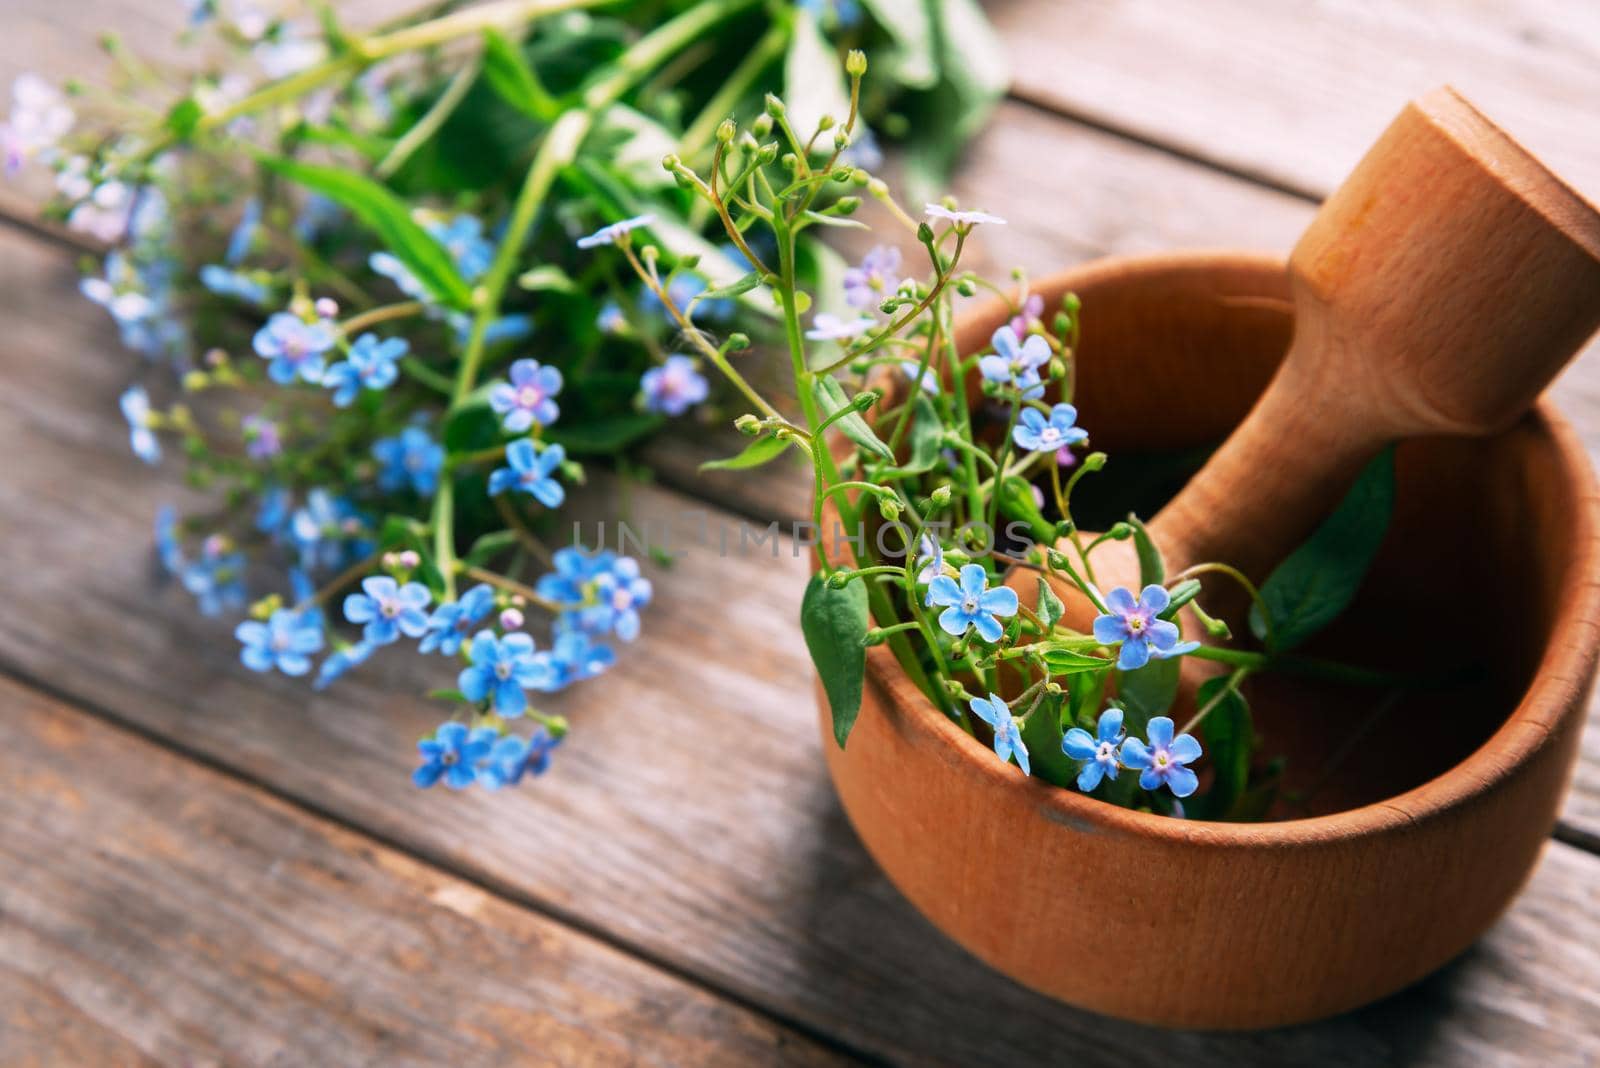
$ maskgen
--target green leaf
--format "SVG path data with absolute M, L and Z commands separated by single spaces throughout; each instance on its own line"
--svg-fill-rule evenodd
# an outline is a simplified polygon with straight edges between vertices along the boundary
M 537 121 L 547 121 L 554 116 L 549 109 L 548 96 L 517 46 L 494 28 L 484 30 L 483 72 L 487 82 L 502 99 L 522 113 Z
M 1196 598 L 1203 587 L 1198 579 L 1187 579 L 1175 585 L 1169 590 L 1170 600 L 1168 608 L 1161 614 L 1161 618 L 1171 620 L 1176 616 L 1178 611 Z
M 1244 697 L 1236 690 L 1231 690 L 1206 715 L 1203 725 L 1206 753 L 1214 769 L 1213 784 L 1204 796 L 1188 806 L 1196 818 L 1218 820 L 1227 818 L 1246 791 L 1254 742 L 1254 734 L 1250 710 Z M 1227 675 L 1207 679 L 1197 690 L 1197 708 L 1205 708 L 1228 683 Z
M 846 78 L 837 50 L 824 36 L 810 13 L 802 9 L 796 12 L 785 64 L 783 97 L 790 126 L 802 143 L 809 138 L 824 115 L 830 115 L 838 124 L 845 121 L 850 107 Z M 832 141 L 826 135 L 817 141 L 820 146 L 831 152 Z
M 703 472 L 713 470 L 744 470 L 761 466 L 775 459 L 786 451 L 790 444 L 788 439 L 775 436 L 768 436 L 754 440 L 735 456 L 720 460 L 706 462 L 700 465 L 699 471 Z
M 805 590 L 801 610 L 801 625 L 804 638 L 828 699 L 836 742 L 843 749 L 860 709 L 865 671 L 865 641 L 869 620 L 867 591 L 861 580 L 850 582 L 842 590 L 829 587 L 823 574 L 813 574 Z
M 751 271 L 735 282 L 729 285 L 704 290 L 694 296 L 691 301 L 691 305 L 704 301 L 731 298 L 740 296 L 753 290 L 760 284 L 760 276 Z
M 851 411 L 834 419 L 832 425 L 837 427 L 847 438 L 863 449 L 891 463 L 896 459 L 890 449 L 873 431 L 859 411 Z M 816 377 L 813 388 L 814 396 L 824 415 L 830 418 L 849 407 L 850 403 L 840 383 L 829 375 Z
M 518 286 L 527 291 L 556 292 L 567 294 L 576 294 L 580 291 L 575 281 L 560 267 L 549 264 L 534 267 L 522 273 L 518 278 Z
M 1057 786 L 1067 786 L 1074 781 L 1078 772 L 1078 763 L 1062 751 L 1063 730 L 1061 726 L 1060 697 L 1046 697 L 1024 720 L 1021 727 L 1021 736 L 1029 755 L 1032 775 Z
M 428 692 L 426 696 L 430 699 L 459 703 L 473 703 L 458 689 L 436 689 Z
M 516 532 L 509 530 L 496 530 L 484 534 L 477 538 L 463 559 L 468 566 L 481 566 L 515 546 L 517 541 Z
M 1155 545 L 1142 521 L 1131 512 L 1126 519 L 1133 529 L 1133 539 L 1140 568 L 1141 585 L 1155 584 L 1162 585 L 1166 582 L 1166 569 L 1164 560 L 1159 550 Z
M 411 218 L 406 203 L 382 185 L 361 175 L 340 168 L 320 166 L 276 157 L 263 157 L 261 161 L 264 166 L 339 204 L 375 232 L 386 248 L 399 259 L 438 300 L 458 309 L 467 309 L 471 300 L 470 290 L 457 271 L 449 254 L 441 244 Z
M 1179 683 L 1181 658 L 1151 659 L 1144 667 L 1130 672 L 1118 671 L 1118 698 L 1125 712 L 1125 722 L 1129 733 L 1143 735 L 1151 718 L 1167 713 L 1176 697 Z
M 1269 636 L 1259 611 L 1253 605 L 1249 622 L 1253 633 L 1266 642 L 1273 652 L 1285 652 L 1305 642 L 1339 615 L 1352 601 L 1386 534 L 1393 510 L 1395 485 L 1392 447 L 1370 462 L 1340 505 L 1303 545 L 1282 562 L 1259 588 L 1273 627 Z
M 1039 647 L 1047 669 L 1051 676 L 1066 676 L 1101 671 L 1111 668 L 1115 662 L 1106 658 L 1093 656 L 1072 647 L 1066 643 L 1052 640 L 1040 643 Z
M 569 453 L 581 455 L 611 454 L 617 452 L 659 428 L 665 419 L 657 413 L 631 413 L 577 422 L 556 424 L 544 432 L 550 441 L 561 444 Z
M 1046 579 L 1041 576 L 1037 579 L 1038 585 L 1038 596 L 1036 613 L 1047 629 L 1053 627 L 1063 617 L 1065 609 L 1064 604 Z

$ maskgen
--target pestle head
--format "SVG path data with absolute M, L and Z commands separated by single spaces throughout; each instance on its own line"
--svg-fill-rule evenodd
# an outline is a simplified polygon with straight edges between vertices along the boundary
M 1387 438 L 1433 433 L 1481 434 L 1504 428 L 1521 415 L 1600 324 L 1600 213 L 1448 86 L 1409 103 L 1319 211 L 1290 256 L 1298 333 L 1289 360 L 1316 365 L 1301 378 L 1351 391 L 1350 418 L 1367 419 Z
M 1149 526 L 1172 571 L 1207 560 L 1225 560 L 1259 583 L 1343 498 L 1360 468 L 1386 443 L 1411 435 L 1491 433 L 1516 421 L 1600 324 L 1600 213 L 1453 90 L 1444 87 L 1408 104 L 1323 206 L 1292 252 L 1289 273 L 1295 313 L 1294 341 L 1278 373 L 1247 419 Z M 1137 587 L 1137 562 L 1128 546 L 1111 543 L 1095 552 L 1100 585 Z M 1079 630 L 1092 614 L 1065 582 L 1054 582 Z

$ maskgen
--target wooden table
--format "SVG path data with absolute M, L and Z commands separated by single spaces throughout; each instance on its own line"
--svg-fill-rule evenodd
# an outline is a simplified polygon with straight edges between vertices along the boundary
M 813 719 L 810 671 L 795 623 L 804 560 L 693 555 L 654 577 L 660 596 L 624 665 L 561 703 L 579 727 L 551 775 L 507 797 L 414 790 L 408 739 L 432 726 L 424 665 L 397 657 L 374 663 L 325 695 L 241 669 L 228 635 L 155 580 L 148 542 L 156 503 L 184 498 L 171 468 L 152 473 L 129 456 L 115 401 L 131 372 L 102 315 L 73 295 L 75 251 L 15 224 L 0 227 L 0 568 L 7 594 L 0 639 L 0 1064 L 824 1063 L 1323 1064 L 1591 1064 L 1600 1062 L 1600 731 L 1591 730 L 1563 818 L 1530 885 L 1506 917 L 1455 965 L 1389 1001 L 1315 1026 L 1241 1036 L 1150 1031 L 1057 1006 L 984 969 L 923 922 L 878 873 L 851 833 L 825 779 Z M 985 234 L 991 261 L 1044 270 L 1112 252 L 1200 245 L 1287 247 L 1325 193 L 1408 95 L 1452 78 L 1592 195 L 1600 195 L 1600 9 L 1577 1 L 1384 4 L 1008 0 L 991 9 L 1014 53 L 1017 90 L 970 152 L 956 192 L 1012 221 Z M 0 21 L 0 73 L 88 74 L 94 34 L 116 28 L 137 47 L 157 48 L 181 13 L 177 2 L 10 0 Z M 680 454 L 664 451 L 659 484 L 634 492 L 636 513 L 791 514 L 798 504 L 792 479 L 695 482 Z M 1589 358 L 1555 388 L 1593 447 L 1600 447 L 1600 361 Z

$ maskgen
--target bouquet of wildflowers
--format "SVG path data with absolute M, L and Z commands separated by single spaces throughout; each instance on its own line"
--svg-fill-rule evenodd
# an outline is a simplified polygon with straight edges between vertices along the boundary
M 1347 604 L 1386 524 L 1393 479 L 1387 456 L 1373 465 L 1351 497 L 1363 503 L 1363 547 L 1312 544 L 1285 562 L 1262 589 L 1225 564 L 1203 564 L 1169 576 L 1144 524 L 1133 514 L 1096 536 L 1082 533 L 1072 515 L 1075 489 L 1106 466 L 1071 402 L 1081 308 L 1071 293 L 1049 310 L 1017 271 L 1014 289 L 1000 288 L 961 267 L 974 233 L 1005 220 L 942 200 L 913 215 L 870 170 L 846 159 L 858 122 L 865 54 L 853 51 L 846 60 L 852 91 L 846 112 L 802 128 L 781 98 L 769 96 L 763 114 L 744 128 L 728 119 L 716 130 L 716 151 L 703 169 L 669 155 L 664 166 L 722 225 L 751 268 L 724 293 L 766 293 L 779 318 L 795 390 L 782 406 L 751 387 L 729 360 L 745 339 L 691 328 L 672 292 L 684 263 L 642 236 L 648 217 L 618 222 L 595 237 L 610 248 L 596 263 L 622 260 L 685 326 L 685 339 L 753 406 L 735 424 L 754 440 L 722 466 L 757 468 L 794 449 L 809 458 L 814 478 L 813 530 L 835 533 L 817 542 L 818 568 L 803 597 L 801 626 L 829 702 L 836 741 L 845 745 L 861 704 L 867 646 L 888 643 L 906 673 L 945 715 L 1024 772 L 1123 805 L 1170 815 L 1258 818 L 1271 800 L 1279 766 L 1254 762 L 1256 742 L 1242 685 L 1253 673 L 1283 665 L 1326 678 L 1386 685 L 1397 681 L 1355 667 L 1283 656 Z M 833 294 L 809 291 L 798 270 L 800 241 L 817 227 L 848 225 L 868 197 L 923 250 L 926 268 L 912 271 L 893 246 L 877 246 L 843 276 L 841 293 L 852 315 L 817 311 Z M 1230 628 L 1199 607 L 1202 575 L 1224 576 L 1243 587 L 1254 604 L 1252 625 L 1266 652 L 1226 647 Z M 1013 316 L 979 352 L 956 349 L 956 303 L 982 289 L 1008 300 Z M 1141 589 L 1099 588 L 1092 563 L 1097 548 L 1110 541 L 1133 541 L 1143 570 Z M 1183 657 L 1211 659 L 1230 669 L 1200 686 L 1194 713 L 1181 727 L 1171 717 Z M 1319 586 L 1318 618 L 1293 615 L 1293 589 Z M 1092 608 L 1077 630 L 1057 586 Z M 1211 643 L 1184 636 L 1179 611 L 1187 607 Z M 1345 578 L 1326 581 L 1308 571 L 1331 566 Z M 1199 762 L 1208 755 L 1212 774 L 1202 793 Z
M 752 331 L 772 330 L 772 313 L 743 300 L 737 283 L 756 259 L 743 238 L 707 239 L 723 227 L 657 166 L 663 152 L 708 158 L 717 123 L 784 81 L 819 115 L 847 93 L 845 45 L 884 41 L 903 73 L 869 108 L 887 134 L 939 131 L 911 147 L 924 169 L 944 165 L 962 132 L 912 121 L 935 100 L 962 103 L 968 131 L 1004 86 L 992 62 L 968 63 L 967 52 L 993 45 L 971 0 L 931 0 L 928 4 L 730 0 L 497 0 L 472 6 L 439 3 L 366 33 L 341 26 L 331 5 L 284 12 L 247 0 L 190 0 L 187 36 L 202 64 L 193 74 L 154 71 L 108 39 L 121 78 L 113 93 L 20 78 L 0 140 L 11 172 L 32 161 L 54 172 L 53 219 L 108 249 L 81 285 L 143 361 L 120 402 L 135 453 L 150 463 L 179 452 L 190 484 L 212 496 L 215 507 L 183 517 L 163 508 L 155 525 L 160 558 L 206 614 L 246 613 L 235 632 L 247 668 L 310 677 L 319 689 L 388 647 L 414 642 L 417 652 L 446 658 L 437 697 L 455 713 L 422 743 L 418 785 L 501 787 L 542 771 L 568 725 L 533 702 L 606 670 L 638 632 L 653 589 L 632 557 L 553 543 L 554 517 L 590 462 L 609 464 L 674 418 L 715 411 L 704 360 L 680 336 L 750 318 Z M 583 250 L 612 238 L 611 218 L 646 214 L 678 267 L 665 287 L 646 286 Z M 811 275 L 831 271 L 833 254 L 814 242 L 797 251 Z M 853 158 L 876 165 L 875 140 L 860 127 Z

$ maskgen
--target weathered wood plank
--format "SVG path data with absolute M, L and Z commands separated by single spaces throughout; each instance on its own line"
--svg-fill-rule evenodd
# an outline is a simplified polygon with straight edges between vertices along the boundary
M 0 808 L 0 857 L 8 873 L 0 892 L 0 1060 L 8 1064 L 524 1064 L 841 1063 L 839 1058 L 776 1024 L 590 938 L 184 759 L 6 679 L 0 682 L 0 779 L 9 785 Z
M 299 683 L 245 673 L 218 628 L 193 616 L 180 591 L 152 589 L 142 562 L 152 501 L 175 491 L 131 460 L 111 412 L 127 367 L 96 320 L 51 297 L 66 287 L 60 255 L 10 238 L 0 245 L 0 291 L 10 326 L 0 345 L 0 378 L 17 386 L 0 397 L 0 454 L 14 459 L 0 480 L 0 564 L 23 611 L 0 615 L 0 664 L 103 709 L 522 901 L 577 919 L 711 984 L 872 1054 L 915 1062 L 1012 1063 L 1072 1056 L 1090 1064 L 1233 1063 L 1243 1059 L 1288 1063 L 1378 1064 L 1409 1056 L 1446 1065 L 1472 1059 L 1482 1049 L 1556 1060 L 1599 1054 L 1580 1025 L 1594 1001 L 1587 948 L 1599 941 L 1592 859 L 1557 843 L 1528 896 L 1467 962 L 1394 1002 L 1314 1027 L 1245 1037 L 1155 1033 L 1058 1007 L 992 974 L 936 935 L 886 883 L 850 833 L 821 768 L 813 719 L 810 672 L 793 618 L 805 561 L 788 556 L 726 559 L 698 550 L 656 576 L 661 597 L 620 669 L 554 702 L 579 725 L 551 775 L 510 796 L 422 794 L 408 785 L 409 739 L 428 728 L 436 714 L 409 696 L 436 679 L 438 663 L 386 654 L 325 696 L 311 697 Z M 635 510 L 662 517 L 696 505 L 658 489 L 635 492 Z M 492 841 L 461 830 L 493 825 Z
M 1016 93 L 1034 102 L 1313 196 L 1329 192 L 1406 100 L 1440 84 L 1453 84 L 1593 199 L 1600 196 L 1600 144 L 1583 132 L 1592 126 L 1594 102 L 1600 92 L 1600 8 L 1580 0 L 1426 0 L 1401 5 L 1374 0 L 1334 3 L 1305 0 L 1265 4 L 1241 0 L 1178 0 L 1156 4 L 1111 0 L 999 0 L 988 7 L 1012 54 Z

